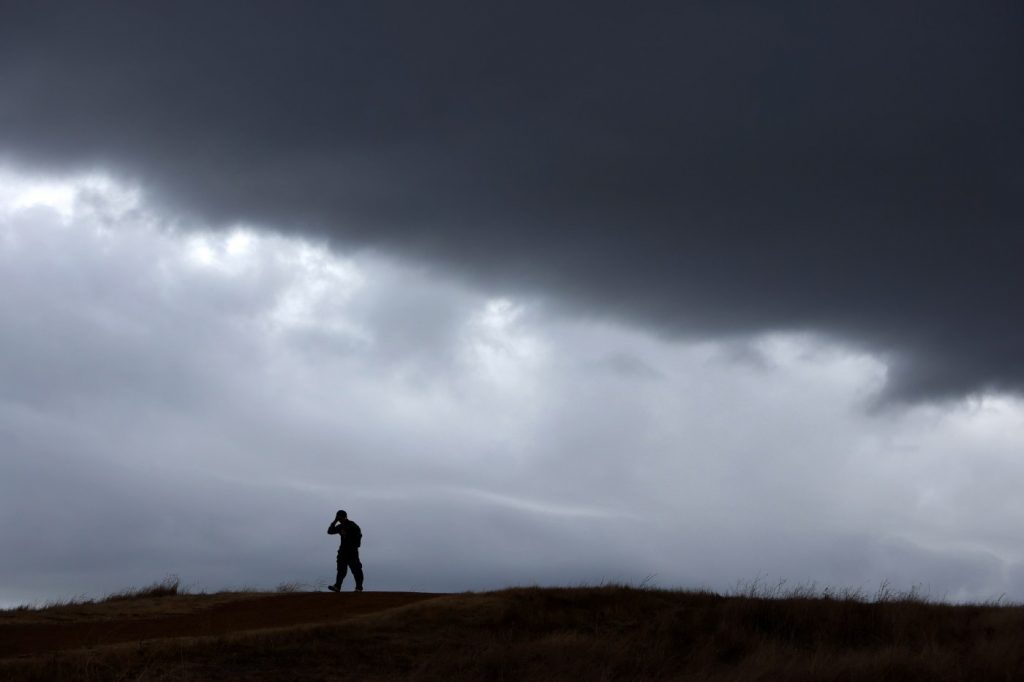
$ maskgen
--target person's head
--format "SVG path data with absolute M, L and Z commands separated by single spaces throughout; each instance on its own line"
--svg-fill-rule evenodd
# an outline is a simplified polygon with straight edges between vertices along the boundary
M 338 510 L 336 514 L 336 520 L 341 521 L 343 521 L 347 519 L 347 514 L 345 510 Z

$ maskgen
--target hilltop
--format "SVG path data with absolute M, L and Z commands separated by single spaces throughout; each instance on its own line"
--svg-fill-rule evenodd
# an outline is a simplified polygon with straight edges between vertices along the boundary
M 854 595 L 724 596 L 712 593 L 606 586 L 573 588 L 513 588 L 496 592 L 453 594 L 395 593 L 224 593 L 196 595 L 132 591 L 106 601 L 0 611 L 0 679 L 81 679 L 214 680 L 226 679 L 491 680 L 1001 680 L 1024 678 L 1024 608 L 1013 606 L 936 604 L 907 595 L 869 601 Z

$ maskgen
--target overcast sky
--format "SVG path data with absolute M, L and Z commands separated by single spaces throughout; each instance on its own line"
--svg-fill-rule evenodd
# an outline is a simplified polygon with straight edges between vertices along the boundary
M 1024 598 L 1024 503 L 1024 316 L 1024 222 L 1024 11 L 1019 3 L 669 3 L 660 5 L 445 2 L 143 6 L 34 3 L 0 5 L 0 516 L 0 604 L 110 591 L 176 574 L 195 588 L 331 582 L 336 541 L 323 532 L 337 508 L 362 525 L 368 589 L 452 590 L 612 580 L 722 589 L 755 579 L 875 590 L 882 581 L 949 599 Z

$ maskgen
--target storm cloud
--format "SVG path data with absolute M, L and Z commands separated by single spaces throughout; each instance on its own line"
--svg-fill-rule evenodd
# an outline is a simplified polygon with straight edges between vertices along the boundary
M 514 3 L 3 3 L 0 7 L 0 517 L 0 604 L 122 589 L 173 573 L 203 589 L 330 580 L 335 546 L 323 530 L 340 506 L 363 526 L 368 589 L 456 590 L 617 580 L 726 590 L 752 580 L 873 590 L 882 582 L 952 599 L 1024 598 L 1020 480 L 1024 477 L 1023 233 L 1024 5 L 940 1 L 921 6 L 896 3 Z
M 810 335 L 766 334 L 736 342 L 670 341 L 616 321 L 565 315 L 542 299 L 491 296 L 455 278 L 374 252 L 341 253 L 314 242 L 237 226 L 229 230 L 177 229 L 175 216 L 149 206 L 138 192 L 100 176 L 48 182 L 5 173 L 0 180 L 0 480 L 0 600 L 3 604 L 112 591 L 177 573 L 186 585 L 206 589 L 298 581 L 314 587 L 330 580 L 335 542 L 323 532 L 336 507 L 345 506 L 364 528 L 364 559 L 370 589 L 460 590 L 615 580 L 728 590 L 755 580 L 875 590 L 881 582 L 949 599 L 1024 598 L 1024 555 L 1019 548 L 1022 405 L 1008 396 L 986 396 L 947 406 L 872 413 L 864 409 L 887 380 L 884 359 Z
M 587 4 L 445 2 L 441 3 L 248 3 L 243 7 L 182 2 L 158 10 L 141 4 L 6 3 L 0 18 L 0 153 L 19 168 L 55 172 L 98 168 L 143 187 L 152 201 L 173 211 L 181 223 L 225 228 L 240 221 L 330 242 L 336 250 L 373 249 L 424 264 L 486 290 L 545 299 L 573 315 L 639 324 L 671 339 L 739 338 L 770 332 L 814 333 L 876 353 L 888 363 L 885 399 L 915 402 L 996 391 L 1019 392 L 1024 384 L 1024 322 L 1016 310 L 1024 290 L 1022 211 L 1024 176 L 1022 9 L 1020 3 L 703 3 Z M 638 365 L 611 358 L 620 369 Z

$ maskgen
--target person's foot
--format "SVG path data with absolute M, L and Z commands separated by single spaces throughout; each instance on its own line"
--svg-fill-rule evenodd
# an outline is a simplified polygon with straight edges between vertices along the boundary
M 333 592 L 340 592 L 340 586 L 334 585 L 330 585 L 326 587 L 328 588 L 327 589 Z
M 361 592 L 363 591 L 363 587 L 362 586 L 358 586 L 354 588 L 356 592 Z

